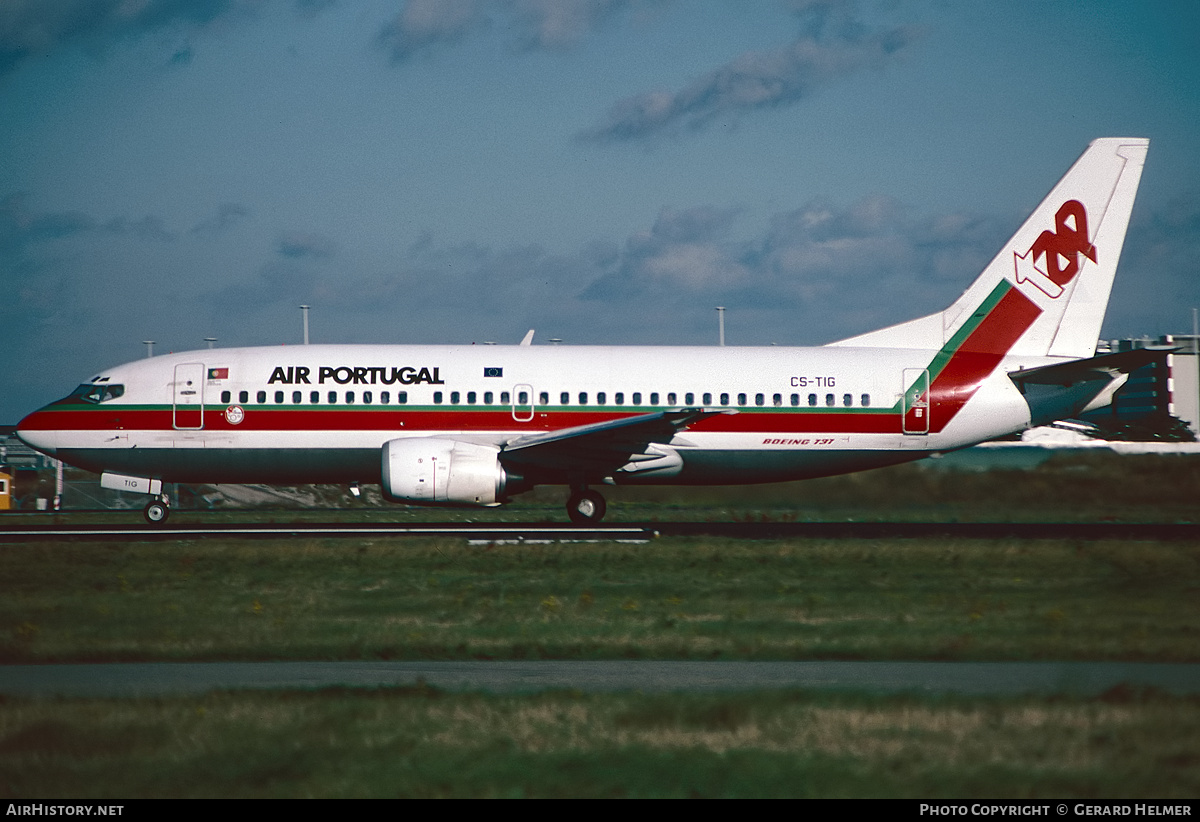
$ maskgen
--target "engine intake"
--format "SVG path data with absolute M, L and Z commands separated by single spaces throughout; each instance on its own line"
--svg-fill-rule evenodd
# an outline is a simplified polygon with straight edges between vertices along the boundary
M 490 506 L 499 504 L 509 479 L 498 458 L 499 447 L 447 439 L 422 437 L 397 439 L 386 442 L 382 450 L 382 488 L 384 497 L 392 501 Z

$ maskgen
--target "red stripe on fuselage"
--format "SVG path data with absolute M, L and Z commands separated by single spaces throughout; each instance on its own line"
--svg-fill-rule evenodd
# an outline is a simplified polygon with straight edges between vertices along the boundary
M 932 402 L 931 432 L 940 432 L 948 425 L 1041 313 L 1041 309 L 1014 286 L 1009 291 L 962 344 L 935 378 L 930 390 Z
M 478 409 L 414 410 L 353 408 L 310 408 L 288 409 L 246 406 L 243 420 L 238 426 L 227 423 L 221 410 L 206 410 L 202 432 L 213 433 L 239 431 L 271 432 L 376 431 L 403 433 L 407 431 L 522 432 L 549 431 L 626 418 L 654 409 L 632 409 L 621 411 L 536 410 L 533 421 L 521 422 L 514 419 L 509 409 Z M 830 411 L 741 409 L 742 413 L 712 417 L 691 425 L 693 430 L 734 433 L 900 433 L 900 416 L 886 409 Z M 93 408 L 77 410 L 53 409 L 36 412 L 21 422 L 20 429 L 31 431 L 174 431 L 171 408 L 147 409 L 113 407 L 102 413 Z M 180 433 L 199 433 L 185 428 Z

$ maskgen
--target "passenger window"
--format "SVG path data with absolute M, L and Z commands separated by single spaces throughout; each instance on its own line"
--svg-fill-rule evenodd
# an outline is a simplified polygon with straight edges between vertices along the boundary
M 791 406 L 795 407 L 800 405 L 800 395 L 795 393 L 791 395 L 790 400 Z
M 870 395 L 865 393 L 861 395 L 861 405 L 864 407 L 870 407 Z
M 776 393 L 773 397 L 773 405 L 776 407 L 781 407 L 783 404 L 782 395 Z
M 540 405 L 544 406 L 549 405 L 549 396 L 548 392 L 541 392 L 539 395 L 539 401 Z
M 337 391 L 329 391 L 327 395 L 329 404 L 337 404 Z M 315 390 L 312 394 L 312 402 L 318 402 L 319 394 Z
M 826 395 L 825 403 L 827 407 L 835 407 L 836 403 L 835 395 L 831 393 Z
M 569 392 L 562 392 L 560 395 L 560 404 L 565 406 L 570 404 Z
M 267 400 L 267 392 L 261 390 L 257 392 L 257 404 L 265 404 Z
M 597 403 L 600 405 L 606 405 L 606 392 L 597 392 Z
M 400 391 L 397 395 L 397 404 L 407 404 L 408 400 L 408 395 L 406 391 Z
M 456 404 L 456 405 L 460 403 L 460 392 L 456 391 L 452 391 L 450 395 L 450 400 L 451 404 Z
M 720 406 L 729 406 L 729 393 L 720 393 Z
M 231 400 L 231 392 L 227 390 L 221 392 L 221 403 L 228 404 Z
M 351 391 L 347 391 L 345 396 L 345 400 L 347 404 L 353 404 L 355 400 L 355 392 Z
M 587 392 L 580 392 L 578 396 L 579 405 L 587 405 L 588 401 L 588 396 Z
M 851 394 L 848 393 L 843 395 L 843 405 L 846 407 L 852 407 L 853 403 L 853 398 Z
M 363 404 L 371 404 L 373 400 L 372 392 L 366 390 L 363 394 Z
M 667 395 L 667 405 L 672 406 L 677 405 L 677 395 L 673 392 L 669 392 Z M 657 405 L 657 396 L 652 394 L 652 404 Z
M 294 391 L 292 400 L 294 404 L 300 404 L 302 401 L 302 391 Z
M 380 404 L 390 404 L 390 392 L 386 391 L 382 391 L 380 394 Z
M 477 393 L 473 391 L 467 393 L 467 400 L 468 404 L 474 405 L 477 401 Z
M 494 396 L 493 392 L 489 391 L 484 393 L 484 404 L 489 405 L 493 404 L 493 400 Z
M 312 391 L 310 395 L 310 402 L 314 404 L 319 403 L 319 391 Z M 329 394 L 329 402 L 336 402 L 336 392 L 331 391 Z
M 640 392 L 634 392 L 632 395 L 632 405 L 641 405 L 642 396 Z
M 808 394 L 808 404 L 810 407 L 814 407 L 818 405 L 818 396 L 814 393 Z
M 618 405 L 624 405 L 624 392 L 616 392 L 614 396 L 615 404 Z
M 275 404 L 284 404 L 284 391 L 275 391 Z
M 738 393 L 738 406 L 745 406 L 747 403 L 747 395 L 744 393 Z
M 439 391 L 435 391 L 433 395 L 433 400 L 434 404 L 443 404 L 443 392 Z
M 708 406 L 712 406 L 712 394 L 707 392 L 703 394 L 703 405 Z
M 510 405 L 510 393 L 506 391 L 500 393 L 500 405 Z
M 690 392 L 685 394 L 684 404 L 690 406 L 694 405 L 695 401 L 693 393 Z
M 529 395 L 527 391 L 522 391 L 518 393 L 518 404 L 523 405 L 527 405 L 529 402 Z
M 755 404 L 760 407 L 765 405 L 765 397 L 763 393 L 758 393 L 755 397 Z
M 249 402 L 249 392 L 244 390 L 239 392 L 239 402 L 244 404 Z

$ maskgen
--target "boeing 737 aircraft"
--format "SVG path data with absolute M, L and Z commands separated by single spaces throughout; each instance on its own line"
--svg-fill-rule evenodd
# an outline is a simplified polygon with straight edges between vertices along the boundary
M 890 465 L 960 448 L 1102 407 L 1148 355 L 1140 351 L 1095 356 L 1096 346 L 1148 146 L 1146 138 L 1096 139 L 959 300 L 940 313 L 819 347 L 713 347 L 531 346 L 470 346 L 321 345 L 203 350 L 148 358 L 107 370 L 20 422 L 17 435 L 35 449 L 101 475 L 104 487 L 149 494 L 144 516 L 152 523 L 165 522 L 170 510 L 163 483 L 380 483 L 387 499 L 404 503 L 494 506 L 539 484 L 569 485 L 568 515 L 576 522 L 599 521 L 605 512 L 603 484 L 740 484 L 804 479 Z

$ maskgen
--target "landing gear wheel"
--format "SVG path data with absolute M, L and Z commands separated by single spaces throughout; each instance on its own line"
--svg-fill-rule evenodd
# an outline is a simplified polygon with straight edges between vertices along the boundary
M 148 523 L 152 525 L 161 525 L 168 519 L 170 511 L 170 507 L 160 500 L 153 500 L 144 507 L 144 516 Z
M 604 497 L 597 492 L 589 490 L 572 493 L 567 505 L 568 514 L 571 521 L 579 524 L 599 522 L 604 516 L 606 511 L 606 503 Z

